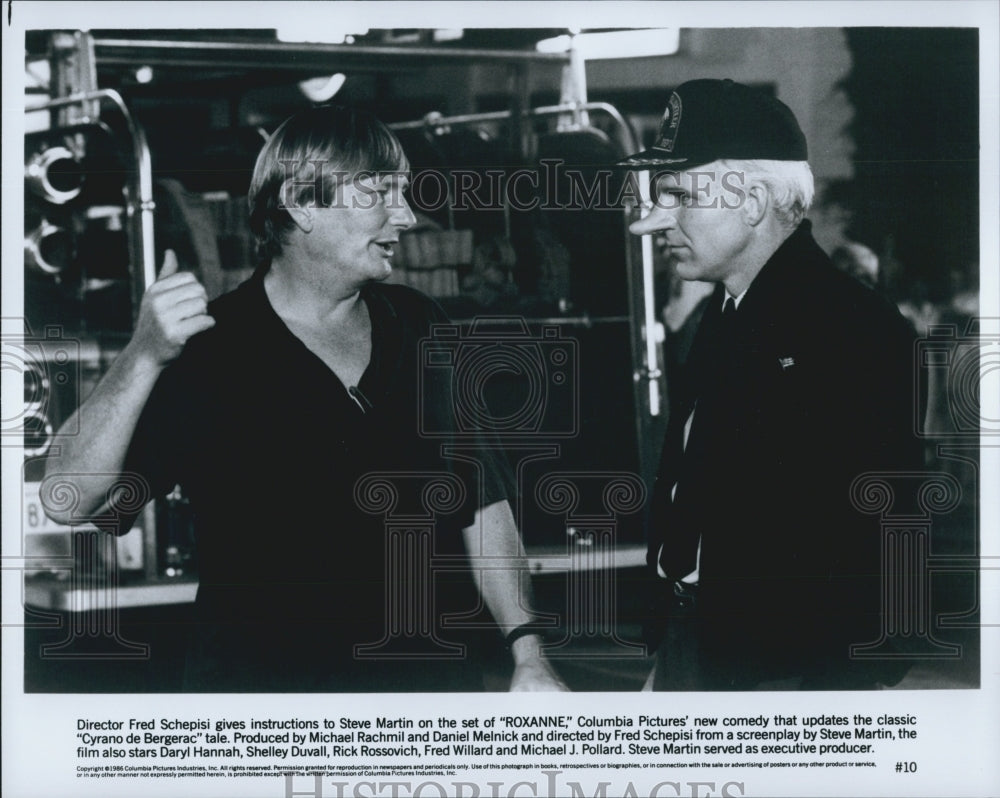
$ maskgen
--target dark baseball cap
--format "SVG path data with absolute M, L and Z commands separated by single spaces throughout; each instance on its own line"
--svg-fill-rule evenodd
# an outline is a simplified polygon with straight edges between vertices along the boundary
M 753 159 L 805 161 L 808 156 L 806 140 L 792 111 L 783 103 L 769 93 L 729 80 L 699 79 L 683 83 L 671 93 L 655 145 L 618 162 L 618 166 L 637 169 L 659 166 L 671 166 L 684 169 L 722 159 Z

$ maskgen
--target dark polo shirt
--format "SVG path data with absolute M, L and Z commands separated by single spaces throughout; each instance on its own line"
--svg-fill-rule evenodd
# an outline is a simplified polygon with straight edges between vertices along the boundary
M 476 610 L 478 603 L 465 563 L 461 529 L 471 523 L 476 509 L 508 497 L 509 476 L 497 450 L 482 446 L 481 436 L 441 436 L 455 427 L 449 368 L 424 368 L 419 342 L 447 318 L 432 300 L 404 286 L 372 284 L 362 290 L 372 318 L 372 359 L 359 384 L 361 406 L 325 364 L 293 335 L 269 305 L 261 273 L 209 306 L 217 326 L 191 339 L 180 357 L 164 370 L 143 411 L 127 456 L 126 470 L 144 475 L 158 497 L 180 484 L 194 511 L 199 582 L 197 617 L 185 683 L 190 690 L 388 690 L 476 689 L 479 685 L 467 650 L 461 654 L 462 632 L 441 623 L 446 613 Z M 444 443 L 466 447 L 472 461 L 441 456 Z M 374 656 L 358 657 L 355 646 L 381 643 Z

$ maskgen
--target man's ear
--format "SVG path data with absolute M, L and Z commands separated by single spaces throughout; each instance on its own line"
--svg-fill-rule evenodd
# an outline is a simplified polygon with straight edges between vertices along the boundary
M 307 233 L 311 232 L 313 224 L 312 216 L 308 204 L 298 202 L 295 191 L 295 182 L 287 179 L 282 185 L 279 197 L 281 204 L 289 214 L 295 224 L 302 232 Z
M 768 190 L 762 183 L 754 182 L 748 188 L 743 206 L 744 216 L 749 226 L 755 226 L 761 223 L 766 217 L 771 198 Z

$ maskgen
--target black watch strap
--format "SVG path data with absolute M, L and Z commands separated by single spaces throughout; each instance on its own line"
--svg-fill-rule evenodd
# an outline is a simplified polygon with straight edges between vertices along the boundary
M 551 628 L 536 621 L 522 624 L 514 628 L 505 636 L 504 641 L 507 648 L 510 649 L 515 641 L 523 637 L 533 635 L 541 635 L 544 639 Z

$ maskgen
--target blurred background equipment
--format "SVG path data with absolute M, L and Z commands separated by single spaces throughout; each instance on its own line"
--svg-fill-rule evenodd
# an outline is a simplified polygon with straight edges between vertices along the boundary
M 61 205 L 76 198 L 81 190 L 84 176 L 78 158 L 64 146 L 55 146 L 43 150 L 32 156 L 25 168 L 25 186 L 42 199 L 53 204 Z

